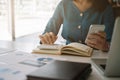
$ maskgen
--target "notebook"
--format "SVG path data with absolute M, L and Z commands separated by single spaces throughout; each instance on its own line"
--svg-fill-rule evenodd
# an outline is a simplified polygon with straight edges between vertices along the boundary
M 39 68 L 38 70 L 34 71 L 27 75 L 27 80 L 86 80 L 89 76 L 92 70 L 91 68 L 91 64 L 87 63 L 79 63 L 73 62 L 61 61 L 57 61 L 58 60 L 51 62 L 51 63 Z
M 39 53 L 42 54 L 40 53 L 47 54 L 58 54 L 56 55 L 65 54 L 69 54 L 73 55 L 84 56 L 88 57 L 92 55 L 93 50 L 94 49 L 86 45 L 79 43 L 70 43 L 72 44 L 64 45 L 55 45 L 57 44 L 52 45 L 42 44 L 36 47 L 38 48 L 32 50 L 34 51 L 31 52 L 35 53 Z

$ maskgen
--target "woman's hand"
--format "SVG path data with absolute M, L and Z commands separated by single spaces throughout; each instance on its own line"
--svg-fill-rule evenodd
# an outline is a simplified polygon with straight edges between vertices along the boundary
M 101 31 L 97 33 L 95 33 L 89 34 L 86 39 L 85 43 L 89 46 L 103 51 L 108 51 L 109 49 L 109 45 L 106 40 L 106 33 Z
M 45 33 L 44 35 L 40 35 L 39 37 L 41 41 L 42 44 L 55 44 L 53 43 L 57 40 L 57 36 L 54 36 L 56 35 L 52 32 L 47 33 L 49 32 Z

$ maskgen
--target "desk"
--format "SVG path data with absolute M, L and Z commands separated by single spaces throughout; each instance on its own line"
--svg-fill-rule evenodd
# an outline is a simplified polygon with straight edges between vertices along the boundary
M 0 47 L 3 48 L 11 48 L 19 50 L 20 51 L 16 51 L 8 53 L 7 53 L 4 55 L 0 55 L 0 62 L 2 62 L 11 65 L 9 66 L 14 66 L 24 74 L 24 76 L 17 79 L 18 80 L 27 80 L 25 79 L 25 75 L 26 75 L 31 72 L 39 68 L 31 66 L 21 64 L 17 63 L 19 62 L 26 59 L 33 59 L 33 60 L 40 57 L 48 57 L 55 58 L 60 60 L 64 60 L 76 62 L 90 62 L 91 64 L 91 58 L 83 57 L 76 56 L 66 55 L 54 55 L 38 54 L 31 54 L 32 49 L 36 47 L 37 43 L 38 42 L 34 43 L 24 43 L 14 42 L 4 41 L 0 41 Z M 89 78 L 87 79 L 90 80 L 120 80 L 120 78 L 108 78 L 104 76 L 93 66 L 92 65 L 93 70 Z M 100 51 L 94 51 L 93 56 L 91 57 L 101 58 L 105 58 L 109 57 L 107 55 L 107 53 L 103 53 Z M 17 56 L 16 58 L 16 54 L 17 55 L 23 56 L 21 57 Z M 24 52 L 21 52 L 22 51 Z

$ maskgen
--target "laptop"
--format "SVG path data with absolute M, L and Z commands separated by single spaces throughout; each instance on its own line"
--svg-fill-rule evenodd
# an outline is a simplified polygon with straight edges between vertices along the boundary
M 108 53 L 109 57 L 108 55 L 108 59 L 92 58 L 92 61 L 93 63 L 99 71 L 103 73 L 105 76 L 110 77 L 120 77 L 120 18 L 119 16 L 116 20 L 115 25 L 114 32 L 113 30 L 113 35 L 111 43 L 110 51 Z

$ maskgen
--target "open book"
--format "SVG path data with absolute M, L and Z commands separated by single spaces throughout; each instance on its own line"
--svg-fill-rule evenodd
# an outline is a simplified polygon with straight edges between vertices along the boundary
M 93 50 L 94 49 L 86 45 L 79 43 L 71 43 L 67 45 L 55 45 L 57 44 L 52 45 L 48 45 L 44 44 L 37 46 L 37 48 L 33 50 L 33 53 L 49 54 L 59 54 L 57 55 L 64 54 L 78 55 L 81 56 L 87 56 L 88 57 L 92 55 Z

